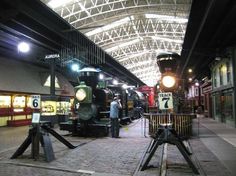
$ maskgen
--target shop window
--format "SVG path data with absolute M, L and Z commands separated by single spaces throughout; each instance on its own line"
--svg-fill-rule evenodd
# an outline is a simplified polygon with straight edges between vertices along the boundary
M 220 117 L 221 115 L 221 98 L 220 94 L 216 94 L 214 97 L 215 109 L 215 115 L 216 117 Z
M 31 103 L 32 99 L 31 96 L 27 96 L 27 107 L 31 107 L 32 103 L 32 101 Z
M 219 75 L 220 81 L 220 85 L 223 85 L 223 67 L 222 64 L 219 68 Z
M 14 96 L 13 99 L 13 104 L 14 112 L 23 112 L 25 107 L 25 100 L 26 100 L 25 96 Z
M 223 107 L 224 106 L 222 114 L 223 112 L 224 114 L 227 119 L 233 119 L 233 105 L 232 101 L 233 103 L 232 97 L 232 93 L 228 93 L 224 95 L 224 103 Z
M 57 108 L 56 113 L 59 115 L 68 115 L 70 111 L 70 106 L 71 108 L 70 102 L 65 101 L 61 101 L 56 103 L 57 104 Z
M 227 72 L 227 83 L 230 83 L 231 81 L 231 77 L 230 64 L 229 62 L 226 62 L 226 66 L 227 70 L 226 68 Z
M 217 79 L 216 70 L 214 70 L 213 73 L 213 79 L 214 77 L 213 82 L 214 87 L 217 87 L 217 81 L 216 77 Z
M 204 106 L 205 104 L 204 109 L 208 111 L 208 96 L 206 94 L 204 97 Z
M 195 87 L 195 96 L 199 96 L 199 87 Z
M 0 108 L 10 108 L 11 106 L 11 96 L 0 96 Z
M 56 101 L 41 101 L 42 108 L 41 113 L 41 115 L 46 116 L 51 116 L 56 115 L 56 106 L 57 108 L 56 103 Z

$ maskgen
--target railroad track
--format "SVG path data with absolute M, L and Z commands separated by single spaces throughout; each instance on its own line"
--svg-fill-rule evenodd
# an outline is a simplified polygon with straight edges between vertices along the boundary
M 152 145 L 151 142 L 145 151 L 142 155 L 141 159 L 134 173 L 133 172 L 133 176 L 141 176 L 145 175 L 154 176 L 163 176 L 170 175 L 172 176 L 181 174 L 183 176 L 196 175 L 206 176 L 206 174 L 201 166 L 199 161 L 196 156 L 192 151 L 191 145 L 187 142 L 184 142 L 184 144 L 188 149 L 190 153 L 192 153 L 190 157 L 193 163 L 196 167 L 199 174 L 196 173 L 196 171 L 192 170 L 192 168 L 188 166 L 188 163 L 174 164 L 172 163 L 171 167 L 168 163 L 169 163 L 174 160 L 175 163 L 179 159 L 173 158 L 173 153 L 170 153 L 168 158 L 168 152 L 170 152 L 167 147 L 172 147 L 172 145 L 165 143 L 161 145 L 160 146 L 157 155 L 153 158 L 152 163 L 154 159 L 157 164 L 158 161 L 159 165 L 157 167 L 153 167 L 149 165 L 145 168 L 143 168 L 147 159 L 147 158 L 150 154 L 151 150 L 150 146 Z M 178 154 L 180 154 L 179 150 L 178 152 L 177 150 Z M 172 150 L 172 152 L 174 151 L 176 150 Z M 179 162 L 183 162 L 182 160 Z M 183 156 L 179 157 L 180 158 Z

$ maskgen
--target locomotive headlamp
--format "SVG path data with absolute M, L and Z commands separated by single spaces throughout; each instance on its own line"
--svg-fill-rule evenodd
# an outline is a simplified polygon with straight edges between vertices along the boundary
M 163 76 L 162 81 L 163 86 L 165 86 L 167 88 L 171 88 L 175 85 L 176 81 L 174 76 L 165 75 L 167 76 Z
M 161 78 L 160 85 L 160 90 L 166 92 L 166 91 L 170 91 L 171 92 L 176 90 L 177 88 L 178 83 L 177 80 L 176 75 L 171 72 L 165 72 L 167 73 L 163 73 Z
M 80 103 L 92 103 L 92 88 L 90 86 L 86 86 L 85 82 L 82 81 L 79 86 L 76 86 L 75 89 L 75 101 L 79 102 Z
M 86 97 L 86 93 L 84 89 L 78 89 L 76 93 L 76 97 L 78 100 L 79 101 L 83 101 Z

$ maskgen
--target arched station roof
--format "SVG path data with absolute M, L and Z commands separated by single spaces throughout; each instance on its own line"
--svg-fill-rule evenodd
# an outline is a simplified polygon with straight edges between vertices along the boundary
M 170 53 L 174 52 L 180 54 L 181 52 L 191 6 L 192 0 L 59 0 L 40 0 L 62 17 L 66 21 L 73 26 L 73 30 L 75 29 L 85 34 L 88 38 L 94 42 L 141 80 L 148 85 L 152 86 L 156 83 L 160 76 L 159 69 L 156 62 L 156 56 L 160 53 Z

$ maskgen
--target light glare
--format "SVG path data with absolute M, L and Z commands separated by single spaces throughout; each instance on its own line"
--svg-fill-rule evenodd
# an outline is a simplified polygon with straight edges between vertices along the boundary
M 72 71 L 78 72 L 79 70 L 79 65 L 77 64 L 73 64 L 71 67 Z
M 25 53 L 27 53 L 30 49 L 29 44 L 25 42 L 20 42 L 18 45 L 18 51 Z
M 162 80 L 163 85 L 168 88 L 170 88 L 174 86 L 176 81 L 175 82 L 175 78 L 172 76 L 164 76 Z
M 103 74 L 99 74 L 99 79 L 102 80 L 104 79 L 104 75 Z
M 123 84 L 122 87 L 123 89 L 127 89 L 128 87 L 128 85 L 127 84 Z
M 118 85 L 118 81 L 117 80 L 113 80 L 113 84 L 116 85 Z
M 52 8 L 56 8 L 65 4 L 71 1 L 72 0 L 51 0 L 47 5 L 51 7 Z

